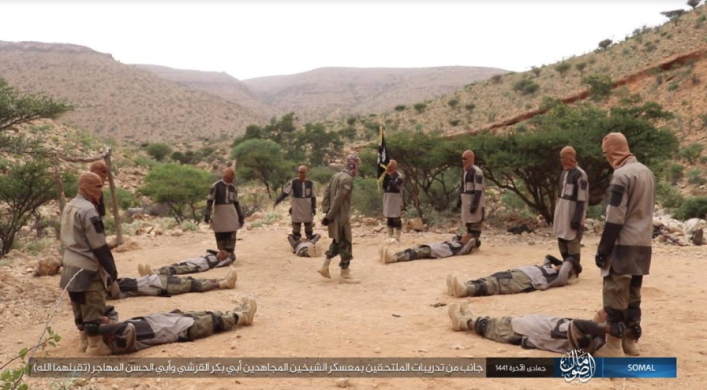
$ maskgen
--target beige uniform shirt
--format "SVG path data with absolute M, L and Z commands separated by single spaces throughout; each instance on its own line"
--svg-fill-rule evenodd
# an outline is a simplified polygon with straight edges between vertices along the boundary
M 345 238 L 348 242 L 352 242 L 352 236 L 350 220 L 350 214 L 351 198 L 353 187 L 353 177 L 345 172 L 338 172 L 331 178 L 325 191 L 322 206 L 327 218 L 330 222 L 328 226 L 329 237 L 338 242 Z
M 644 165 L 638 162 L 635 157 L 630 157 L 623 167 L 615 170 L 610 183 L 610 197 L 606 212 L 606 225 L 599 246 L 598 252 L 608 256 L 605 266 L 602 270 L 602 275 L 606 276 L 612 268 L 616 274 L 629 275 L 645 275 L 649 274 L 652 252 L 653 213 L 655 202 L 655 179 L 653 173 Z

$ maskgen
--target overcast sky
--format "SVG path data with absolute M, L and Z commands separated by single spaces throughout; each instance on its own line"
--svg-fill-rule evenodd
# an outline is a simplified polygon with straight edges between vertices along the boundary
M 602 39 L 620 40 L 642 25 L 654 26 L 667 20 L 659 12 L 678 8 L 687 9 L 686 0 L 512 1 L 508 0 L 484 1 L 313 1 L 156 1 L 136 2 L 88 1 L 70 2 L 12 1 L 0 0 L 0 40 L 71 43 L 87 46 L 98 51 L 112 54 L 115 59 L 127 64 L 157 64 L 176 68 L 226 72 L 239 79 L 301 72 L 321 67 L 418 67 L 458 65 L 496 67 L 514 71 L 521 71 L 593 50 Z

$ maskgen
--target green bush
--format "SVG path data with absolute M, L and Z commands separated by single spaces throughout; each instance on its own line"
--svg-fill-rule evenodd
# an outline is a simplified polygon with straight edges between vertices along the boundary
M 596 204 L 598 205 L 589 206 L 587 210 L 587 213 L 586 218 L 588 218 L 597 220 L 602 216 L 604 209 L 602 204 Z
M 65 171 L 62 176 L 62 183 L 65 197 L 69 199 L 74 198 L 78 192 L 78 175 L 72 172 Z
M 523 78 L 514 84 L 513 89 L 515 92 L 519 92 L 523 95 L 533 94 L 538 91 L 539 85 L 531 80 L 526 78 Z
M 693 218 L 699 218 L 703 219 L 707 218 L 707 196 L 700 196 L 694 197 L 686 198 L 683 203 L 675 212 L 675 218 L 682 220 L 687 220 Z
M 346 121 L 349 126 L 353 126 L 356 123 L 357 119 L 356 117 L 348 117 Z
M 374 178 L 368 178 L 366 179 L 357 177 L 355 178 L 354 189 L 352 195 L 352 207 L 360 213 L 360 214 L 373 217 L 380 217 L 382 214 L 382 193 L 378 191 L 377 180 Z
M 265 215 L 263 222 L 266 225 L 271 225 L 280 220 L 281 219 L 281 215 L 279 213 L 275 212 L 270 212 Z
M 565 62 L 560 62 L 562 63 L 557 64 L 554 68 L 562 77 L 570 70 L 571 66 L 569 63 Z
M 452 119 L 454 120 L 449 120 L 448 123 L 452 126 L 456 126 L 460 124 L 461 122 L 461 120 L 457 119 Z
M 414 105 L 414 109 L 419 113 L 420 113 L 424 112 L 427 106 L 425 103 L 417 103 Z
M 158 162 L 152 158 L 145 156 L 138 156 L 133 159 L 133 161 L 137 166 L 146 167 L 151 169 L 156 166 Z
M 671 184 L 676 185 L 684 176 L 684 168 L 682 164 L 676 163 L 672 163 L 667 166 L 665 173 L 666 180 Z
M 116 189 L 116 197 L 119 209 L 123 210 L 127 210 L 128 208 L 135 207 L 139 206 L 139 200 L 130 192 L 122 188 L 118 187 Z M 111 212 L 109 211 L 112 210 L 112 198 L 111 193 L 109 188 L 103 189 L 104 200 L 107 212 Z
M 583 73 L 587 65 L 588 64 L 584 62 L 580 62 L 575 65 L 575 69 L 576 69 L 581 73 Z
M 703 149 L 703 145 L 701 144 L 694 143 L 679 150 L 679 158 L 686 160 L 689 164 L 694 164 L 699 158 Z
M 450 100 L 447 103 L 449 107 L 454 108 L 459 104 L 459 100 L 455 98 Z
M 684 198 L 681 194 L 678 188 L 665 181 L 659 181 L 657 185 L 656 198 L 657 196 L 657 202 L 664 207 L 669 209 L 673 209 L 677 208 L 681 206 L 684 200 Z
M 707 183 L 707 180 L 703 177 L 701 169 L 697 168 L 690 170 L 687 174 L 687 179 L 689 184 L 696 185 L 702 185 L 706 183 Z
M 314 167 L 309 170 L 308 174 L 308 178 L 313 181 L 321 184 L 326 185 L 334 174 L 337 172 L 333 170 L 325 167 Z
M 536 78 L 541 75 L 541 68 L 534 66 L 532 66 L 531 69 L 532 72 Z
M 491 81 L 495 84 L 501 83 L 500 82 L 502 78 L 502 75 L 495 75 L 491 77 Z
M 465 109 L 470 112 L 472 112 L 476 107 L 476 105 L 472 103 L 470 103 L 465 105 Z
M 257 180 L 265 186 L 270 197 L 275 190 L 283 185 L 287 180 L 291 179 L 292 173 L 295 169 L 296 164 L 284 158 L 281 146 L 277 143 L 271 140 L 255 139 L 249 139 L 237 145 L 232 152 L 232 157 L 238 161 L 237 168 L 237 175 L 246 180 Z
M 398 105 L 395 107 L 395 111 L 404 111 L 406 109 L 406 105 Z
M 191 221 L 185 220 L 187 221 L 183 221 L 180 225 L 180 228 L 184 231 L 197 231 L 198 229 L 198 224 L 192 221 Z
M 154 202 L 166 204 L 169 208 L 171 216 L 175 218 L 178 223 L 188 219 L 198 222 L 202 216 L 203 204 L 207 198 L 212 181 L 212 177 L 208 172 L 195 167 L 176 164 L 162 164 L 152 169 L 145 178 L 145 183 L 139 192 L 150 197 Z
M 157 161 L 161 161 L 172 152 L 171 148 L 169 145 L 162 143 L 152 143 L 147 145 L 145 149 L 148 154 Z
M 583 78 L 581 84 L 588 87 L 590 93 L 592 97 L 592 100 L 599 101 L 603 101 L 607 99 L 611 94 L 613 86 L 613 82 L 609 75 L 602 74 L 600 75 L 593 75 L 587 76 Z

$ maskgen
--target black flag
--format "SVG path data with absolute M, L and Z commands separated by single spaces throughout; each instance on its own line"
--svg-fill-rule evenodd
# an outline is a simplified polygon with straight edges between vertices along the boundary
M 377 165 L 378 187 L 380 188 L 381 183 L 386 174 L 387 170 L 387 165 L 389 164 L 390 158 L 387 151 L 385 143 L 383 126 L 380 126 L 379 131 L 379 143 L 378 150 Z

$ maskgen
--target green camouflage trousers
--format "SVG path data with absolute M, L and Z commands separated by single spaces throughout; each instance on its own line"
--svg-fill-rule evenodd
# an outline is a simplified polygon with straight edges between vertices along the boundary
M 558 246 L 563 260 L 568 256 L 576 257 L 574 258 L 580 261 L 582 233 L 577 233 L 575 240 L 565 240 L 558 237 Z
M 349 267 L 351 259 L 353 258 L 352 253 L 352 244 L 345 239 L 340 242 L 333 240 L 329 248 L 326 253 L 326 258 L 330 259 L 340 255 L 341 259 L 339 265 L 343 270 Z
M 198 267 L 192 264 L 186 263 L 177 263 L 179 264 L 174 264 L 170 266 L 165 266 L 160 268 L 157 272 L 160 275 L 166 275 L 164 276 L 196 273 L 200 272 Z
M 192 341 L 202 338 L 208 337 L 216 333 L 232 330 L 236 325 L 238 321 L 238 315 L 234 312 L 229 311 L 225 312 L 215 311 L 203 311 L 199 312 L 185 312 L 184 314 L 193 318 L 195 321 L 193 325 L 187 329 L 187 338 Z
M 624 322 L 630 327 L 640 323 L 641 315 L 641 294 L 642 280 L 643 276 L 639 275 L 634 276 L 630 275 L 620 275 L 613 272 L 613 269 L 608 276 L 604 277 L 603 282 L 603 306 L 607 312 L 608 316 L 607 322 Z
M 410 261 L 418 259 L 427 259 L 432 258 L 431 248 L 425 245 L 421 245 L 416 247 L 407 249 L 401 252 L 395 253 L 395 258 L 397 262 L 404 261 Z
M 218 249 L 226 251 L 230 253 L 234 253 L 236 245 L 236 241 L 237 237 L 235 230 L 234 232 L 219 232 L 215 233 L 215 236 Z
M 220 288 L 219 287 L 218 281 L 214 279 L 197 279 L 190 277 L 182 278 L 174 276 L 161 276 L 160 278 L 163 286 L 167 286 L 166 290 L 168 295 L 177 295 L 195 292 L 205 292 Z
M 502 294 L 515 294 L 534 290 L 531 280 L 525 273 L 519 270 L 509 270 L 511 271 L 499 272 L 490 276 L 479 279 L 466 282 L 468 292 L 468 296 L 486 296 Z
M 518 345 L 520 345 L 522 340 L 522 335 L 521 335 L 512 330 L 512 317 L 505 316 L 500 318 L 486 317 L 477 318 L 474 322 L 473 331 L 480 336 L 497 342 Z
M 84 330 L 84 323 L 100 321 L 104 315 L 106 303 L 106 290 L 98 273 L 85 292 L 69 292 L 72 309 L 76 326 L 80 330 Z

